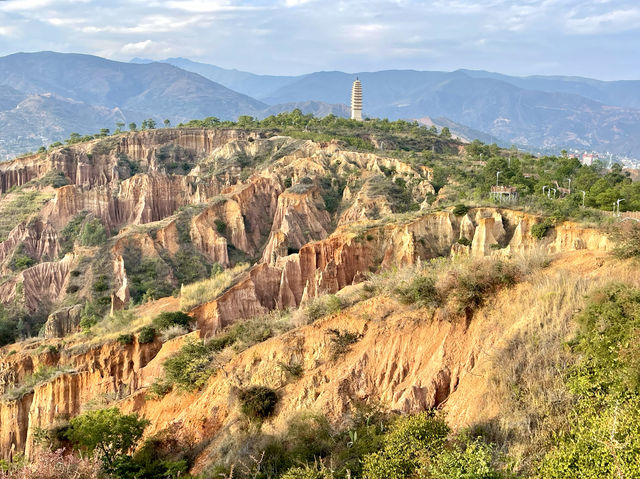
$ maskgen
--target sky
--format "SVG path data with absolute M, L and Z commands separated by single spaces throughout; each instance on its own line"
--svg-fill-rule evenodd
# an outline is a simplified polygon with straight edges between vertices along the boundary
M 319 0 L 0 0 L 0 56 L 22 51 L 48 50 L 91 54 L 122 61 L 137 57 L 157 60 L 179 56 L 224 67 L 266 74 L 300 74 L 323 70 L 338 70 L 350 72 L 395 69 L 440 70 L 450 71 L 462 68 L 494 71 L 513 75 L 554 74 L 583 76 L 607 80 L 622 79 L 640 79 L 640 63 L 637 56 L 640 45 L 640 0 L 628 0 Z

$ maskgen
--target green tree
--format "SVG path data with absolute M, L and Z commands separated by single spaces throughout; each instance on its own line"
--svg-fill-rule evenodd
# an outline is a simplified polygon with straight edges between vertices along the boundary
M 166 119 L 163 121 L 165 128 L 169 128 L 171 124 L 170 120 L 168 119 Z
M 108 128 L 102 128 L 100 131 L 99 136 L 103 137 L 108 136 L 109 136 L 110 132 L 110 129 Z
M 116 122 L 116 129 L 115 133 L 121 133 L 123 128 L 124 128 L 125 124 L 125 123 L 121 121 L 117 121 L 119 122 Z
M 76 132 L 72 132 L 69 137 L 66 141 L 67 144 L 72 144 L 81 141 L 82 136 L 78 133 Z
M 129 130 L 132 131 L 137 131 L 137 126 L 135 122 L 131 122 L 130 124 L 129 122 Z
M 100 220 L 96 218 L 88 221 L 84 224 L 79 235 L 79 241 L 84 246 L 96 246 L 102 244 L 106 241 L 107 237 L 106 231 Z
M 446 127 L 443 127 L 440 133 L 440 135 L 442 138 L 449 139 L 452 137 L 451 133 L 448 127 L 444 126 Z
M 66 436 L 75 446 L 86 451 L 91 454 L 99 454 L 107 470 L 111 469 L 117 461 L 131 452 L 138 443 L 145 429 L 150 423 L 145 419 L 140 419 L 137 414 L 124 415 L 116 408 L 91 411 L 71 419 Z

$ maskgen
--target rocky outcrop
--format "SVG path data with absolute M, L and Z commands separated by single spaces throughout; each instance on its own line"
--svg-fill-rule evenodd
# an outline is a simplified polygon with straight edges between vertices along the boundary
M 0 298 L 5 305 L 16 300 L 17 286 L 21 284 L 21 297 L 17 299 L 24 299 L 25 305 L 29 311 L 46 311 L 47 307 L 60 301 L 65 295 L 70 273 L 75 263 L 76 259 L 73 254 L 68 254 L 61 261 L 40 263 L 23 271 L 16 276 L 0 285 Z
M 231 141 L 246 140 L 259 135 L 236 129 L 159 129 L 125 134 L 70 146 L 57 148 L 48 154 L 38 154 L 20 158 L 0 164 L 0 192 L 5 194 L 11 187 L 21 186 L 52 171 L 60 172 L 66 176 L 73 185 L 89 188 L 104 186 L 114 181 L 127 178 L 130 174 L 127 168 L 123 168 L 119 161 L 123 156 L 131 161 L 140 163 L 143 168 L 153 171 L 161 169 L 157 159 L 157 153 L 165 146 L 179 147 L 198 157 L 204 157 L 210 154 L 216 149 Z
M 7 459 L 12 450 L 16 452 L 26 451 L 28 457 L 31 453 L 33 434 L 38 428 L 47 428 L 59 421 L 77 415 L 85 404 L 92 400 L 103 398 L 121 398 L 140 388 L 138 373 L 144 367 L 156 356 L 161 346 L 159 342 L 140 344 L 135 341 L 131 344 L 124 346 L 114 342 L 95 346 L 86 352 L 46 355 L 46 364 L 53 368 L 59 368 L 60 372 L 47 382 L 36 386 L 33 391 L 16 400 L 0 400 L 0 457 Z M 16 358 L 9 360 L 15 369 L 24 369 L 20 362 L 31 361 L 30 356 L 19 353 Z M 38 366 L 29 363 L 31 372 Z M 4 361 L 9 361 L 2 358 L 0 362 L 1 373 Z
M 36 219 L 27 223 L 25 222 L 18 224 L 10 233 L 7 239 L 0 244 L 0 263 L 7 259 L 18 245 L 22 244 L 24 248 L 24 252 L 34 259 L 53 259 L 57 257 L 59 251 L 58 234 L 56 230 L 51 225 L 40 220 Z
M 202 335 L 209 336 L 230 323 L 263 313 L 272 308 L 297 307 L 305 301 L 324 293 L 334 293 L 349 285 L 363 280 L 367 272 L 381 268 L 414 264 L 418 261 L 454 254 L 470 255 L 474 257 L 500 256 L 537 249 L 550 253 L 587 248 L 602 251 L 610 249 L 609 239 L 602 233 L 570 223 L 562 223 L 556 227 L 540 242 L 530 234 L 530 228 L 541 218 L 518 212 L 488 208 L 473 209 L 466 216 L 458 217 L 449 212 L 432 213 L 403 224 L 370 227 L 357 234 L 345 226 L 324 240 L 308 243 L 296 253 L 278 257 L 273 261 L 254 267 L 247 276 L 213 302 L 205 304 L 192 311 Z M 470 248 L 457 244 L 459 238 L 474 232 Z M 274 235 L 274 251 L 287 240 Z M 284 248 L 279 249 L 280 254 L 284 254 Z
M 323 198 L 317 188 L 311 187 L 306 191 L 298 193 L 294 190 L 287 190 L 278 197 L 278 207 L 273 222 L 271 233 L 264 250 L 262 261 L 274 264 L 279 256 L 284 252 L 293 250 L 297 251 L 308 242 L 326 238 L 331 227 L 331 218 L 325 207 Z
M 112 229 L 116 229 L 124 225 L 150 223 L 170 216 L 179 208 L 188 204 L 200 203 L 217 194 L 220 190 L 214 182 L 207 187 L 200 185 L 196 178 L 185 176 L 170 176 L 160 173 L 140 174 L 116 184 L 89 189 L 79 186 L 69 185 L 56 190 L 56 195 L 43 210 L 43 218 L 58 228 L 63 227 L 69 220 L 82 211 L 86 211 L 101 219 L 104 225 Z
M 48 318 L 44 326 L 44 334 L 45 338 L 61 338 L 78 330 L 80 324 L 81 314 L 83 306 L 79 304 L 72 306 L 63 308 L 51 314 Z

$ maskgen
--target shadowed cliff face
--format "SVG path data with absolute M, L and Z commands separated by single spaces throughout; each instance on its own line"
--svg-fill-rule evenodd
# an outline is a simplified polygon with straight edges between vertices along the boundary
M 373 154 L 343 151 L 337 142 L 321 143 L 276 136 L 268 138 L 238 130 L 175 130 L 165 129 L 118 136 L 58 149 L 48 154 L 0 164 L 0 191 L 52 191 L 53 197 L 34 214 L 16 224 L 0 247 L 0 263 L 5 279 L 0 285 L 0 301 L 8 307 L 20 307 L 30 314 L 51 314 L 42 330 L 47 339 L 32 339 L 0 349 L 0 394 L 17 388 L 44 365 L 55 371 L 41 384 L 0 401 L 0 457 L 8 457 L 12 450 L 32 452 L 34 432 L 79 414 L 90 401 L 108 394 L 125 410 L 139 411 L 151 419 L 153 432 L 176 422 L 186 435 L 207 441 L 235 416 L 228 403 L 232 388 L 255 383 L 283 386 L 287 400 L 272 427 L 279 428 L 298 408 L 317 407 L 338 420 L 352 398 L 382 397 L 397 410 L 413 411 L 443 403 L 474 364 L 480 341 L 473 329 L 459 324 L 416 325 L 404 312 L 393 317 L 393 338 L 383 324 L 364 318 L 401 307 L 388 298 L 376 298 L 337 317 L 303 327 L 255 347 L 235 357 L 226 367 L 231 381 L 215 375 L 201 393 L 171 394 L 162 400 L 148 400 L 147 387 L 163 374 L 162 362 L 181 347 L 188 334 L 163 342 L 119 344 L 113 335 L 101 340 L 77 334 L 84 309 L 97 307 L 101 315 L 156 297 L 169 296 L 183 285 L 208 277 L 214 264 L 226 269 L 244 261 L 252 265 L 214 297 L 190 310 L 198 328 L 189 337 L 208 338 L 230 325 L 276 309 L 296 308 L 323 294 L 349 291 L 371 272 L 411 265 L 442 256 L 503 257 L 540 249 L 548 253 L 578 251 L 603 252 L 611 247 L 601 232 L 567 222 L 552 227 L 541 241 L 532 236 L 532 227 L 543 220 L 536 216 L 501 208 L 476 208 L 459 217 L 448 211 L 428 211 L 427 195 L 433 195 L 432 170 Z M 347 327 L 364 335 L 361 346 L 344 362 L 328 365 L 327 329 Z M 273 366 L 278 360 L 288 364 L 295 355 L 309 371 L 298 385 L 287 384 L 282 372 Z M 10 195 L 2 196 L 0 207 L 9 203 Z M 423 346 L 411 347 L 417 337 Z

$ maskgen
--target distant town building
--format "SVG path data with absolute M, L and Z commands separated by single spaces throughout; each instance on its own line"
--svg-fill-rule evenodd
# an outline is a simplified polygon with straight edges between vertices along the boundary
M 362 121 L 362 87 L 361 83 L 358 78 L 354 82 L 352 87 L 351 102 L 351 118 L 358 121 Z
M 599 159 L 599 156 L 595 153 L 588 153 L 586 152 L 582 154 L 581 162 L 583 163 L 583 164 L 588 166 L 592 164 L 595 160 Z

